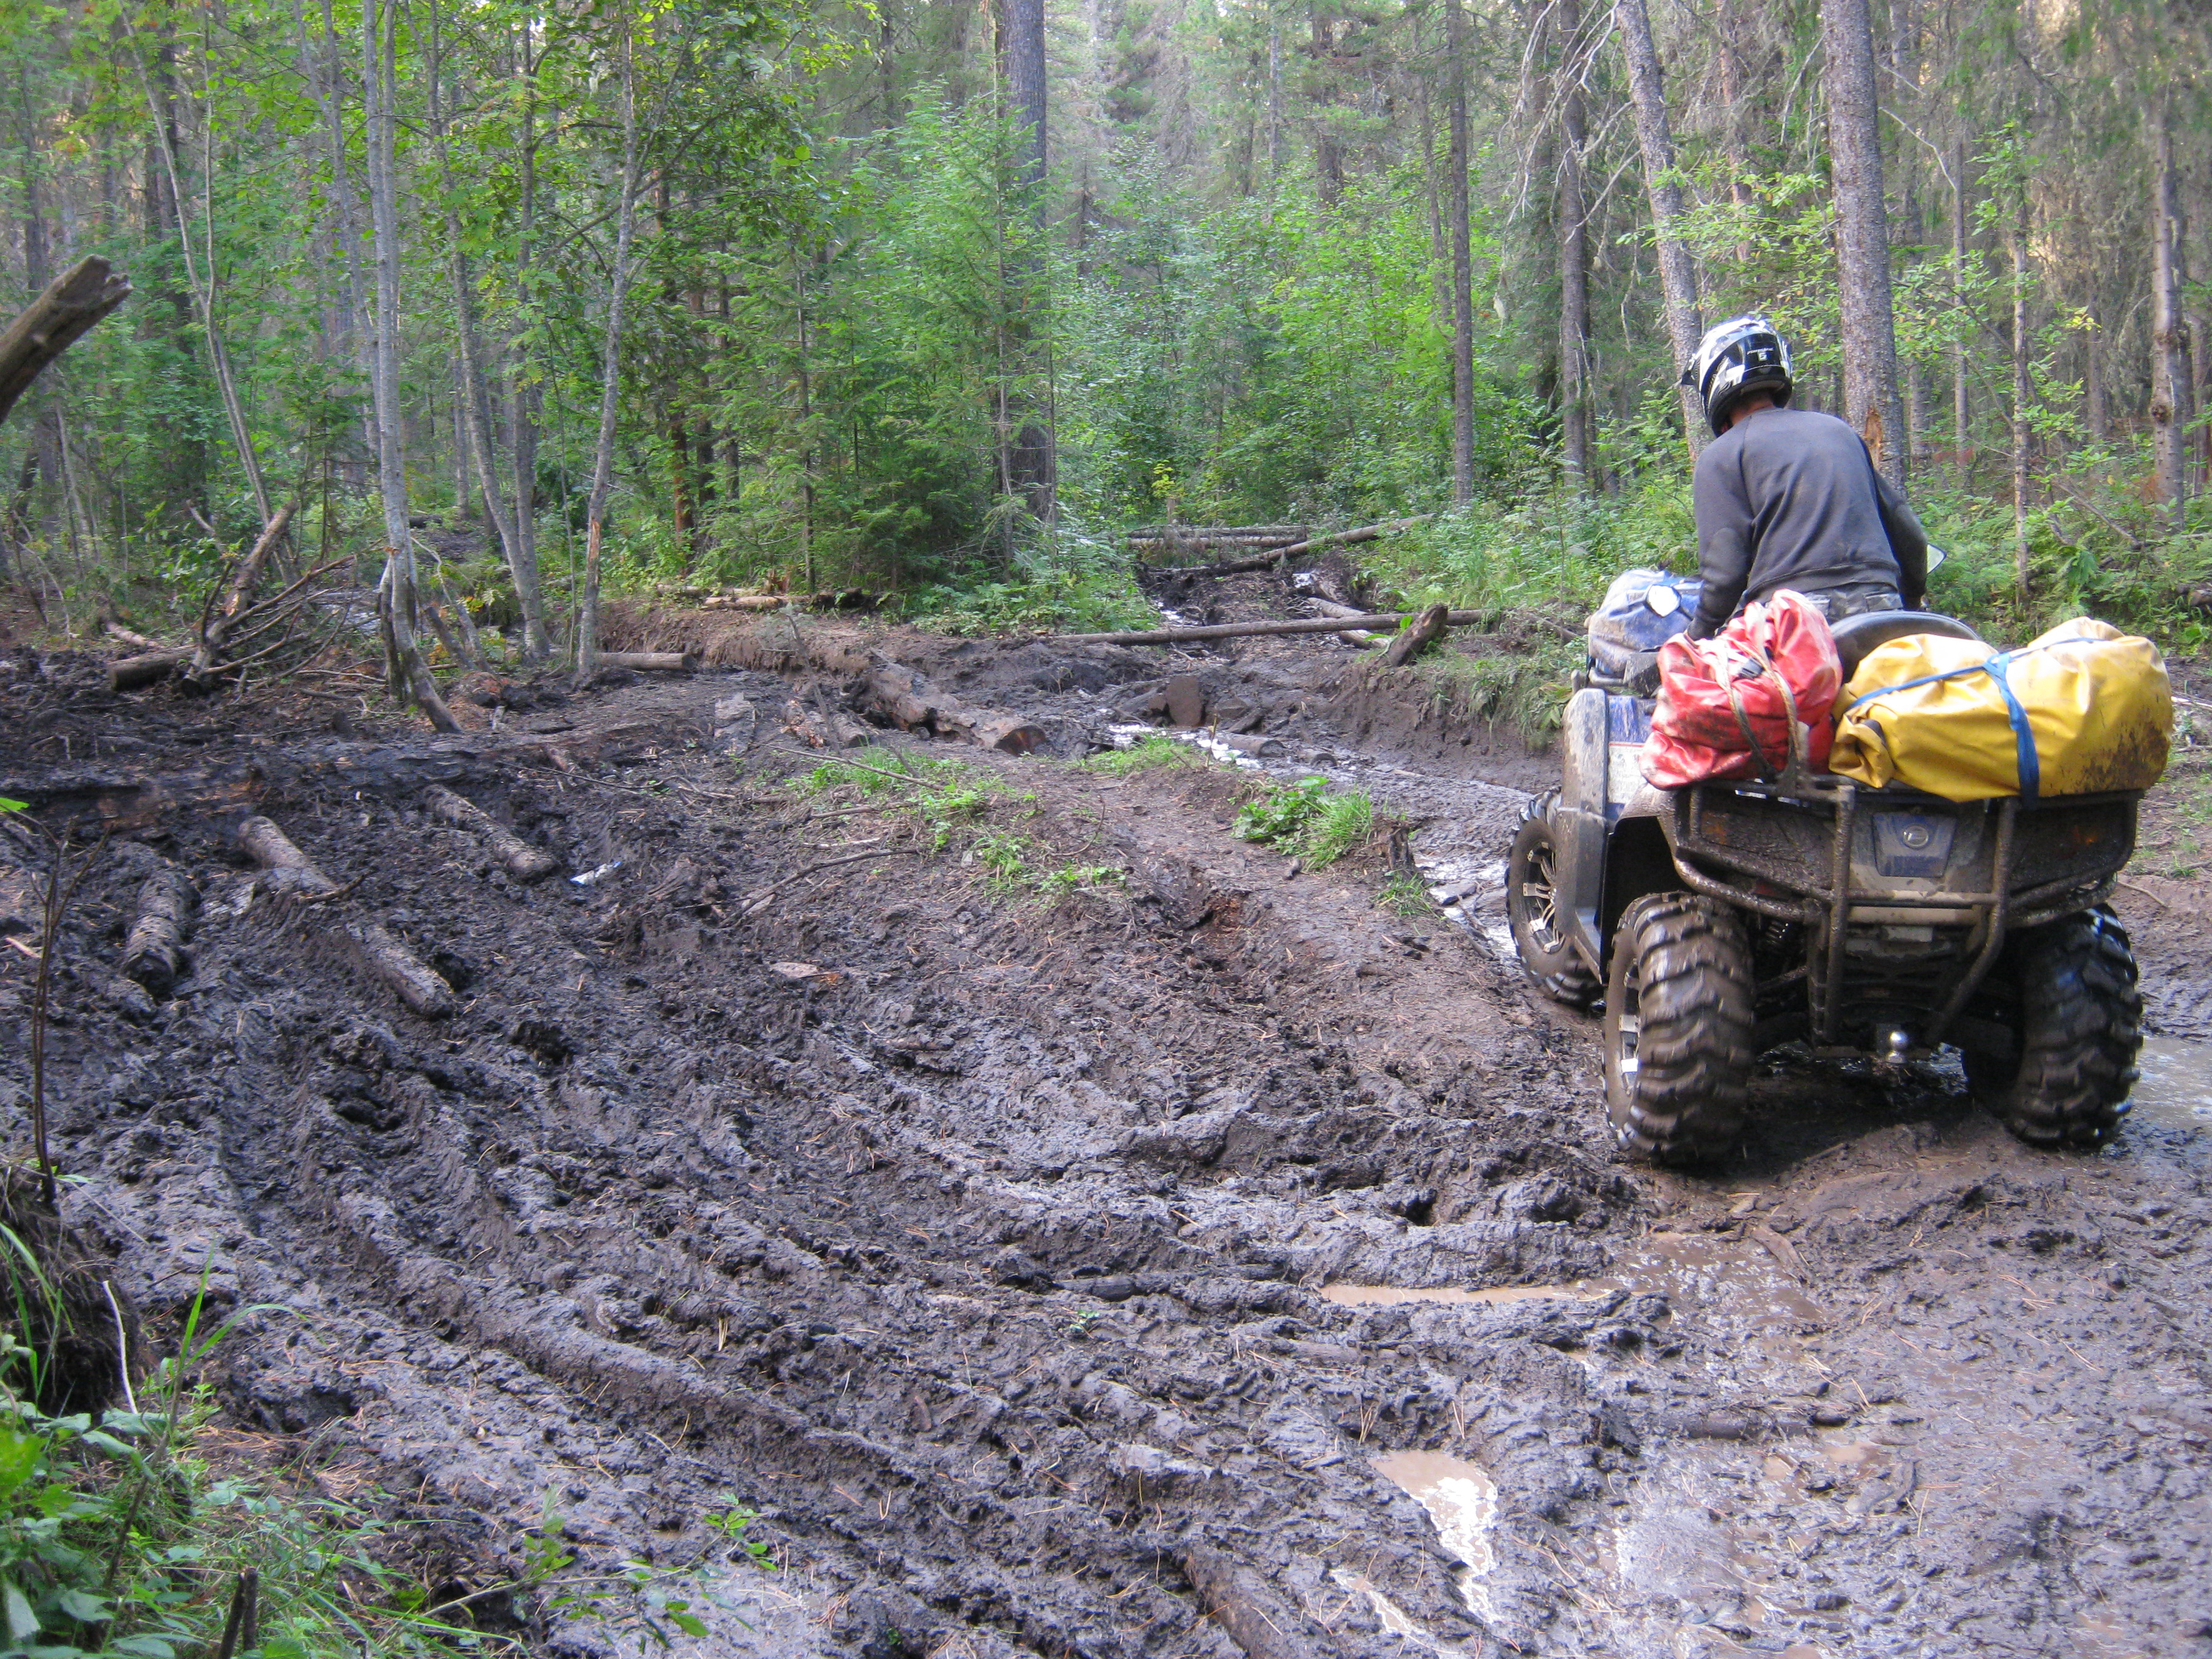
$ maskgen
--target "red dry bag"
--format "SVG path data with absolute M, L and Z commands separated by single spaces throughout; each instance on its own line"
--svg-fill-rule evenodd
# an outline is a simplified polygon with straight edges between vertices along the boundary
M 1695 641 L 1680 635 L 1663 645 L 1659 656 L 1660 687 L 1650 735 L 1640 757 L 1643 774 L 1656 787 L 1672 788 L 1704 781 L 1778 777 L 1789 763 L 1792 717 L 1802 729 L 1803 750 L 1812 769 L 1825 769 L 1832 733 L 1831 713 L 1842 681 L 1838 656 L 1826 620 L 1802 594 L 1785 589 L 1748 606 L 1713 638 Z

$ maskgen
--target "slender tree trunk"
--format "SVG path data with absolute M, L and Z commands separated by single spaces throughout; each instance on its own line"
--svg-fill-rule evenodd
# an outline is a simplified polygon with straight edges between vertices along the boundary
M 598 631 L 606 505 L 611 489 L 617 431 L 624 312 L 630 280 L 640 170 L 635 52 L 631 20 L 626 9 L 620 14 L 620 92 L 623 152 L 617 221 L 617 241 L 611 269 L 603 340 L 600 406 L 591 490 L 587 501 L 586 561 L 577 635 L 577 675 L 580 681 L 595 672 L 599 659 Z
M 459 730 L 441 697 L 416 638 L 416 575 L 405 486 L 398 357 L 400 254 L 396 183 L 391 13 L 380 16 L 380 0 L 363 0 L 363 70 L 367 123 L 366 159 L 369 186 L 376 297 L 373 320 L 371 386 L 374 449 L 387 551 L 380 591 L 387 651 L 387 674 L 396 695 L 411 695 L 439 731 Z
M 1043 0 L 1004 0 L 1006 25 L 1005 56 L 1013 118 L 1023 127 L 1023 141 L 1017 151 L 1017 179 L 1038 234 L 1038 252 L 1022 261 L 1019 269 L 1023 297 L 1018 320 L 1018 367 L 1026 369 L 1041 340 L 1049 350 L 1042 250 L 1044 223 L 1048 114 Z M 1012 458 L 1013 485 L 1031 515 L 1048 522 L 1054 514 L 1055 448 L 1050 400 L 1024 394 L 1015 399 L 1012 414 L 1017 423 Z
M 537 542 L 537 473 L 542 392 L 522 358 L 518 342 L 512 355 L 508 402 L 513 465 L 516 574 L 528 572 L 529 587 L 518 592 L 524 634 L 524 658 L 531 663 L 543 662 L 550 653 Z M 515 272 L 518 290 L 526 304 L 533 296 L 537 187 L 536 66 L 529 25 L 525 23 L 520 67 L 523 77 L 518 155 L 518 230 Z
M 450 137 L 441 100 L 440 12 L 434 0 L 429 10 L 433 61 L 430 79 L 433 122 L 446 200 L 444 215 L 448 246 L 448 273 L 454 300 L 459 420 L 456 439 L 471 452 L 485 517 L 498 541 L 524 620 L 525 656 L 536 660 L 530 640 L 534 629 L 542 647 L 542 600 L 533 550 L 524 546 L 501 489 L 483 336 L 477 303 L 477 283 L 465 243 L 459 210 L 459 186 L 453 174 Z M 465 477 L 466 466 L 457 466 L 457 476 Z
M 2161 95 L 2155 118 L 2152 215 L 2153 266 L 2152 394 L 2148 411 L 2153 431 L 2156 484 L 2160 498 L 2168 505 L 2175 531 L 2185 530 L 2187 488 L 2182 408 L 2185 373 L 2181 349 L 2182 310 L 2180 289 L 2179 229 L 2171 93 Z
M 217 277 L 213 218 L 215 112 L 211 106 L 206 112 L 207 136 L 204 260 L 195 258 L 178 153 L 179 148 L 173 114 L 166 118 L 161 105 L 168 101 L 168 76 L 164 58 L 163 98 L 157 103 L 150 81 L 145 89 L 152 125 L 169 185 L 169 199 L 174 205 L 179 249 L 234 448 L 264 526 L 270 521 L 271 514 L 265 485 L 219 325 L 216 305 Z
M 1963 492 L 1970 482 L 1970 406 L 1966 343 L 1971 322 L 1967 313 L 1968 207 L 1966 143 L 1962 137 L 1954 142 L 1951 159 L 1954 186 L 1951 226 L 1954 316 L 1953 363 L 1953 428 L 1956 484 Z
M 1267 153 L 1270 190 L 1279 179 L 1281 165 L 1281 138 L 1283 121 L 1281 31 L 1279 22 L 1271 15 L 1268 27 L 1267 56 Z
M 1845 418 L 1862 432 L 1881 471 L 1901 489 L 1907 473 L 1905 422 L 1899 393 L 1895 335 L 1869 0 L 1820 0 L 1826 93 L 1837 210 Z
M 1562 464 L 1569 489 L 1578 495 L 1589 493 L 1591 439 L 1589 403 L 1591 316 L 1589 285 L 1589 264 L 1583 166 L 1587 139 L 1578 0 L 1559 0 L 1559 72 L 1562 143 L 1559 163 L 1558 238 L 1561 288 L 1560 340 L 1560 399 L 1563 432 Z
M 1628 70 L 1637 133 L 1653 222 L 1669 338 L 1677 367 L 1688 367 L 1694 359 L 1700 336 L 1699 301 L 1695 262 L 1675 228 L 1684 210 L 1662 77 L 1644 0 L 1616 0 L 1615 13 Z M 1686 434 L 1692 458 L 1703 450 L 1711 435 L 1696 388 L 1686 386 L 1679 388 Z
M 1470 216 L 1470 174 L 1472 161 L 1467 90 L 1467 29 L 1462 0 L 1449 0 L 1447 14 L 1447 51 L 1449 58 L 1449 228 L 1451 264 L 1453 435 L 1453 501 L 1462 507 L 1472 501 L 1474 484 L 1474 440 L 1473 277 Z
M 2027 252 L 2026 204 L 2024 199 L 2008 232 L 2012 274 L 2011 359 L 2012 378 L 2011 459 L 2014 516 L 2016 590 L 2023 605 L 2029 599 L 2031 580 L 2027 520 L 2030 509 L 2030 447 L 2032 435 L 2029 417 L 2033 391 L 2030 365 L 2030 276 Z
M 2091 440 L 2100 444 L 2109 441 L 2111 426 L 2108 388 L 2106 381 L 2105 356 L 2102 325 L 2094 308 L 2086 313 L 2087 326 L 2081 331 L 2086 402 L 2085 418 Z

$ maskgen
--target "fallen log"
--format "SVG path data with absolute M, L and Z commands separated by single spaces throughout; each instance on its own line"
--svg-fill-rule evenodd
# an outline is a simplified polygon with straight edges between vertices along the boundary
M 1190 576 L 1224 576 L 1286 567 L 1291 558 L 1330 547 L 1363 544 L 1429 521 L 1436 515 L 1419 515 L 1310 538 L 1266 554 L 1212 566 L 1194 568 L 1176 574 Z
M 559 868 L 559 860 L 542 848 L 531 845 L 470 800 L 443 786 L 433 784 L 425 793 L 434 812 L 441 820 L 475 835 L 488 843 L 512 878 L 526 883 L 544 878 Z
M 102 318 L 118 307 L 132 292 L 128 277 L 113 270 L 104 257 L 88 256 L 56 280 L 0 335 L 0 420 L 3 420 L 40 374 Z
M 141 886 L 121 962 L 121 972 L 157 997 L 166 997 L 184 970 L 184 949 L 198 904 L 198 891 L 185 872 L 167 866 L 152 873 Z
M 108 683 L 111 692 L 137 689 L 169 678 L 181 664 L 190 661 L 193 653 L 179 649 L 161 649 L 112 660 L 108 666 Z
M 157 652 L 170 649 L 159 641 L 125 627 L 111 616 L 103 617 L 103 629 L 112 637 L 142 652 Z
M 1390 642 L 1383 659 L 1383 666 L 1394 668 L 1404 665 L 1445 632 L 1449 614 L 1449 606 L 1439 604 L 1426 608 Z
M 865 727 L 839 715 L 811 709 L 796 699 L 787 700 L 783 712 L 787 728 L 812 748 L 842 748 L 863 747 L 872 741 L 872 733 Z
M 1188 628 L 1116 633 L 1064 635 L 1054 637 L 1060 644 L 1163 645 L 1247 637 L 1344 632 L 1347 628 L 1395 630 L 1417 612 L 1364 613 L 1343 617 L 1221 624 Z M 1447 611 L 1446 623 L 1449 627 L 1479 625 L 1490 613 L 1468 610 Z
M 1286 1599 L 1274 1594 L 1255 1576 L 1219 1553 L 1201 1545 L 1189 1545 L 1180 1553 L 1180 1564 L 1202 1604 L 1249 1659 L 1320 1659 L 1342 1652 L 1329 1633 L 1310 1621 Z
M 602 651 L 597 659 L 601 667 L 652 672 L 695 672 L 699 665 L 699 657 L 691 652 L 626 652 Z
M 366 967 L 392 988 L 409 1008 L 433 1018 L 452 1012 L 455 1003 L 450 986 L 380 923 L 349 920 L 340 929 Z M 240 844 L 271 875 L 277 877 L 276 890 L 311 901 L 337 897 L 352 890 L 331 882 L 271 819 L 255 814 L 244 819 L 235 833 Z
M 1026 755 L 1044 745 L 1048 739 L 1043 729 L 1030 720 L 996 710 L 970 708 L 937 690 L 921 674 L 895 664 L 880 664 L 863 677 L 860 694 L 868 712 L 879 714 L 903 731 L 924 730 L 1006 753 Z
M 1323 599 L 1311 599 L 1307 601 L 1309 608 L 1316 611 L 1323 617 L 1344 618 L 1357 618 L 1365 614 L 1357 607 L 1340 604 Z M 1359 629 L 1347 629 L 1336 636 L 1357 647 L 1370 647 L 1377 642 L 1378 635 L 1371 632 Z
M 1125 532 L 1129 539 L 1158 539 L 1170 537 L 1211 538 L 1282 538 L 1295 539 L 1304 537 L 1307 528 L 1304 525 L 1257 525 L 1233 526 L 1157 526 L 1136 527 Z

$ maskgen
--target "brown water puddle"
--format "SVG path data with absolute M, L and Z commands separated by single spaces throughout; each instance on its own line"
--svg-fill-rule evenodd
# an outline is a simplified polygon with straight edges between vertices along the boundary
M 2136 1062 L 2141 1077 L 2132 1093 L 2131 1115 L 2178 1128 L 2212 1129 L 2212 1044 L 2160 1037 L 2145 1038 Z
M 1540 1285 L 1515 1285 L 1474 1289 L 1448 1287 L 1407 1287 L 1331 1283 L 1318 1292 L 1324 1300 L 1343 1305 L 1391 1305 L 1411 1303 L 1464 1304 L 1493 1305 L 1537 1300 L 1586 1301 L 1605 1293 L 1579 1286 Z
M 1480 1466 L 1439 1451 L 1405 1450 L 1380 1455 L 1370 1460 L 1376 1471 L 1407 1492 L 1425 1509 L 1446 1552 L 1462 1565 L 1457 1583 L 1463 1600 L 1476 1617 L 1487 1620 L 1492 1613 L 1483 1581 L 1498 1564 L 1492 1537 L 1499 1516 L 1498 1490 L 1493 1477 Z

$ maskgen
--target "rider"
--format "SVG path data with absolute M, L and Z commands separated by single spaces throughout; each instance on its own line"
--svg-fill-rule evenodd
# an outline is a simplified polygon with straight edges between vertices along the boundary
M 1717 633 L 1742 605 L 1787 587 L 1806 596 L 1833 623 L 1869 612 L 1920 608 L 1925 588 L 1927 541 L 1916 515 L 1875 467 L 1865 444 L 1846 422 L 1831 415 L 1790 408 L 1793 386 L 1788 345 L 1765 318 L 1746 315 L 1708 330 L 1682 383 L 1697 388 L 1716 440 L 1697 461 L 1693 494 L 1703 584 L 1689 635 L 1698 639 Z

